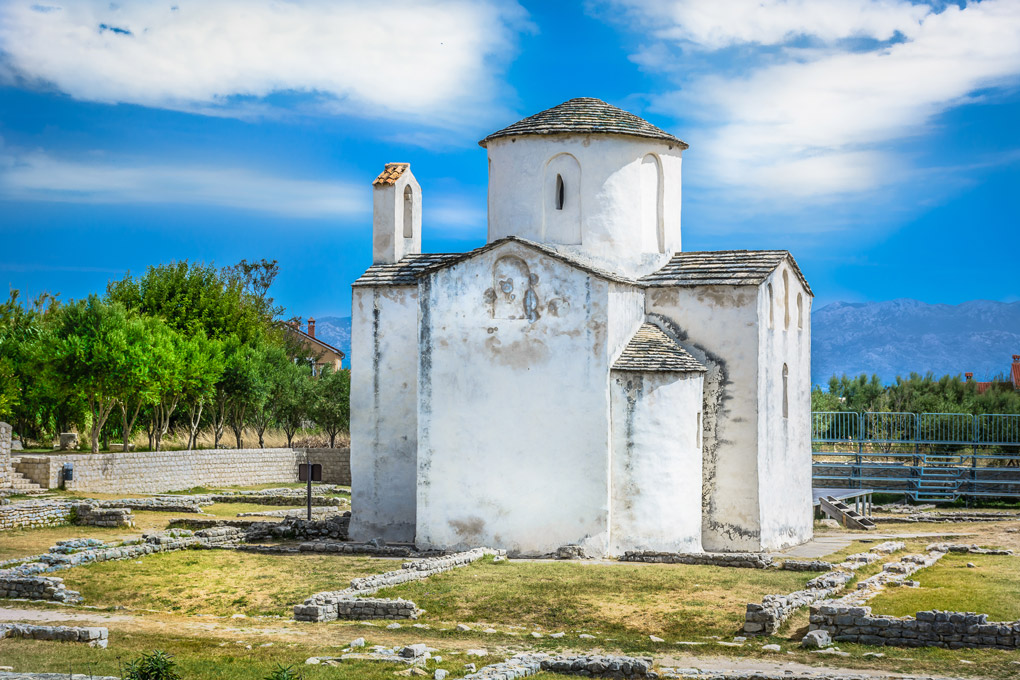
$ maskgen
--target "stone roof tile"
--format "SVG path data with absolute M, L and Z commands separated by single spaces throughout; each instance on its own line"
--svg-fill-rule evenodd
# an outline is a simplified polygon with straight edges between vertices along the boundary
M 810 295 L 811 289 L 799 268 L 787 250 L 763 250 L 759 251 L 731 250 L 731 251 L 677 252 L 670 261 L 660 269 L 639 279 L 639 283 L 649 287 L 693 286 L 702 285 L 760 285 L 784 260 L 789 259 L 793 270 Z
M 435 253 L 431 254 L 417 254 L 407 255 L 398 262 L 389 264 L 374 264 L 351 285 L 358 286 L 416 285 L 419 276 L 430 269 L 462 257 L 464 253 Z
M 523 135 L 544 135 L 569 133 L 580 134 L 614 134 L 636 136 L 661 140 L 674 143 L 685 149 L 690 145 L 635 115 L 595 98 L 576 98 L 523 119 L 488 136 L 478 143 L 485 148 L 490 140 L 505 137 Z
M 666 335 L 663 331 L 653 324 L 647 322 L 642 324 L 628 343 L 621 355 L 613 365 L 612 370 L 650 372 L 703 372 L 707 370 L 701 363 Z

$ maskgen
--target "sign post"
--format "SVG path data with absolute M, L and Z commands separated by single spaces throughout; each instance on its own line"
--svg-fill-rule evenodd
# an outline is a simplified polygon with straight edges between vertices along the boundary
M 299 481 L 307 482 L 307 518 L 310 522 L 312 518 L 312 481 L 321 481 L 322 477 L 322 468 L 321 464 L 310 464 L 306 448 L 306 462 L 299 465 Z

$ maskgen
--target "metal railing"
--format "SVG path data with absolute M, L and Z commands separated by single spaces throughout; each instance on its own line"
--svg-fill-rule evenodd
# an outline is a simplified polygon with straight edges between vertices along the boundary
M 855 412 L 812 412 L 813 483 L 816 487 L 867 488 L 880 493 L 902 493 L 920 501 L 952 501 L 962 497 L 1020 497 L 1020 415 L 939 413 Z

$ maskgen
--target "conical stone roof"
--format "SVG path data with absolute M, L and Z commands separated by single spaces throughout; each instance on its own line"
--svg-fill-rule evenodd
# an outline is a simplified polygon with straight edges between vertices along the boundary
M 497 138 L 524 135 L 579 134 L 618 134 L 656 139 L 677 144 L 682 149 L 688 148 L 688 144 L 637 116 L 596 98 L 575 98 L 521 120 L 488 136 L 479 142 L 479 146 L 486 147 L 489 141 Z

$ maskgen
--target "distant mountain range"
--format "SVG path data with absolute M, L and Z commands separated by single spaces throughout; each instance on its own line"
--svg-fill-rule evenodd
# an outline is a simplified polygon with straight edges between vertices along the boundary
M 832 375 L 878 374 L 884 382 L 891 382 L 898 376 L 906 377 L 912 372 L 956 375 L 971 371 L 977 380 L 988 380 L 1009 370 L 1012 354 L 1020 354 L 1020 302 L 1010 303 L 976 300 L 954 305 L 928 304 L 907 298 L 883 302 L 857 303 L 833 303 L 813 311 L 812 319 L 812 382 L 824 385 Z
M 1007 303 L 979 300 L 956 305 L 928 304 L 908 298 L 883 302 L 855 303 L 836 302 L 814 310 L 812 318 L 812 382 L 824 385 L 832 375 L 878 374 L 883 381 L 890 382 L 898 375 L 906 377 L 912 372 L 957 375 L 971 370 L 977 380 L 987 380 L 1009 370 L 1012 354 L 1020 354 L 1020 302 Z M 350 355 L 351 317 L 319 317 L 316 323 L 316 336 Z

